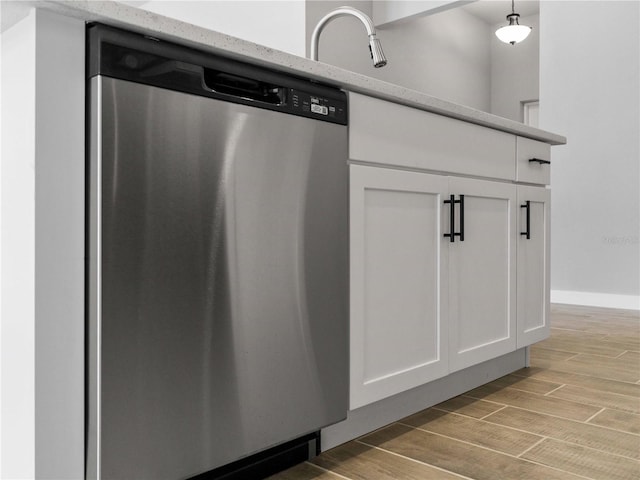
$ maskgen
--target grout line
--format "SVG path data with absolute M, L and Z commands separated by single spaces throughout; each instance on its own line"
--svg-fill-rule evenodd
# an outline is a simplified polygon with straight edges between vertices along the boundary
M 479 420 L 483 420 L 489 416 L 494 414 L 495 413 L 502 411 L 502 410 L 507 408 L 507 405 L 504 405 L 504 406 L 495 411 L 488 414 L 478 419 Z
M 462 396 L 476 400 L 481 400 L 490 403 L 503 406 L 509 406 L 508 404 L 500 403 L 495 401 L 489 400 L 488 400 L 485 398 L 475 397 L 468 394 L 471 392 L 467 392 L 461 395 Z
M 576 354 L 561 361 L 561 362 L 563 361 L 565 362 L 575 358 L 576 357 L 582 354 L 580 353 L 578 353 Z M 570 353 L 574 353 L 572 352 L 567 352 Z
M 587 423 L 601 413 L 607 408 L 603 407 L 602 409 L 584 421 L 583 423 Z
M 541 438 L 533 444 L 524 450 L 524 451 L 517 455 L 517 458 L 520 458 L 525 454 L 531 450 L 536 446 L 543 442 L 543 441 L 548 439 L 549 437 L 544 436 Z
M 447 412 L 446 410 L 442 410 L 450 415 L 454 415 L 465 418 L 468 420 L 473 420 L 482 421 L 491 425 L 499 425 L 496 423 L 490 422 L 484 419 L 493 414 L 508 407 L 510 405 L 505 405 L 501 408 L 500 408 L 494 412 L 492 412 L 482 418 L 472 417 L 463 413 L 453 412 Z M 509 427 L 505 427 L 515 430 L 526 433 L 530 433 L 532 432 L 527 432 L 523 430 L 518 430 L 517 428 Z M 413 426 L 410 428 L 419 428 Z M 400 422 L 405 419 L 401 419 Z M 429 407 L 432 408 L 434 407 Z
M 551 327 L 551 328 L 559 330 L 575 332 L 586 333 L 593 333 L 591 332 L 590 332 L 582 330 L 578 330 L 569 328 L 555 327 Z
M 593 478 L 584 476 L 573 471 L 567 470 L 562 469 L 562 468 L 539 462 L 535 460 L 527 458 L 520 458 L 520 460 L 555 470 L 560 472 L 566 475 L 567 474 L 571 475 L 587 480 L 593 480 Z
M 544 394 L 543 396 L 548 396 L 558 390 L 568 385 L 564 384 L 563 384 Z
M 613 355 L 607 355 L 595 353 L 587 352 L 576 352 L 568 350 L 560 350 L 549 348 L 543 347 L 545 346 L 540 346 L 540 348 L 551 352 L 556 352 L 569 354 L 573 354 L 573 355 L 562 360 L 545 360 L 551 362 L 563 362 L 574 358 L 579 355 L 586 355 L 605 358 L 606 359 L 615 359 L 624 353 Z
M 325 472 L 327 472 L 345 480 L 353 480 L 352 478 L 348 477 L 323 467 L 311 462 L 308 461 L 304 463 L 310 463 L 308 464 L 312 465 Z
M 382 451 L 401 458 L 423 465 L 427 466 L 446 473 L 460 477 L 461 479 L 470 480 L 475 480 L 470 477 L 468 477 L 459 473 L 444 469 L 444 468 L 413 458 L 394 452 L 372 444 L 367 443 L 361 439 L 354 440 L 355 441 L 369 447 Z
M 518 388 L 517 386 L 511 385 L 507 385 L 509 386 L 500 387 L 500 390 L 507 388 L 521 392 L 529 394 L 543 395 L 543 394 L 531 391 L 532 390 L 526 390 L 522 388 Z M 553 390 L 556 390 L 561 387 L 557 387 Z M 489 385 L 493 382 L 489 382 L 489 384 L 485 384 L 485 385 Z M 555 383 L 553 382 L 544 382 L 547 383 Z M 538 381 L 543 382 L 542 380 L 538 380 Z

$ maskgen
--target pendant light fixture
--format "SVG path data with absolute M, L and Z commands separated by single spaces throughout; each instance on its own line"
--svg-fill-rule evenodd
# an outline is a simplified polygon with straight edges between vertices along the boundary
M 500 41 L 513 45 L 522 41 L 527 38 L 532 29 L 531 27 L 519 24 L 519 14 L 514 11 L 514 0 L 512 0 L 512 13 L 505 17 L 509 21 L 509 25 L 499 28 L 495 33 Z

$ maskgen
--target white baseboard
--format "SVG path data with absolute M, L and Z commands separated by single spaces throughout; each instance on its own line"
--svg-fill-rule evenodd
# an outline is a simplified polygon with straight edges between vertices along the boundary
M 557 303 L 575 305 L 591 306 L 609 308 L 613 308 L 635 310 L 640 310 L 640 296 L 634 295 L 625 295 L 587 292 L 551 290 L 550 295 L 551 303 Z

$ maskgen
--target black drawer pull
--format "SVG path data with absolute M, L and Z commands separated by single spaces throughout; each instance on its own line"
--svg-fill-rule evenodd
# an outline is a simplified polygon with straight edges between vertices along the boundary
M 545 164 L 550 164 L 552 163 L 548 160 L 541 159 L 535 158 L 531 158 L 530 160 L 529 158 L 529 163 L 538 163 L 542 165 Z
M 526 231 L 524 232 L 520 232 L 520 236 L 525 235 L 526 239 L 530 239 L 530 201 L 525 201 L 527 202 L 519 207 L 521 208 L 525 208 L 526 210 Z

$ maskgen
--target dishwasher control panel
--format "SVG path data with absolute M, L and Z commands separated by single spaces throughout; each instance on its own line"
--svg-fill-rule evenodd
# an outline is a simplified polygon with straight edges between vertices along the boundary
M 289 103 L 293 112 L 303 116 L 342 123 L 346 123 L 347 113 L 347 105 L 346 100 L 340 100 L 321 96 L 294 89 L 290 89 L 290 96 Z
M 220 100 L 343 125 L 347 125 L 347 94 L 338 88 L 321 84 L 314 81 L 204 52 L 137 34 L 97 24 L 89 27 L 90 60 L 87 71 L 88 79 L 100 75 Z

